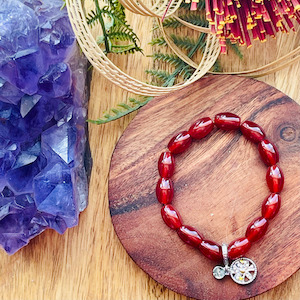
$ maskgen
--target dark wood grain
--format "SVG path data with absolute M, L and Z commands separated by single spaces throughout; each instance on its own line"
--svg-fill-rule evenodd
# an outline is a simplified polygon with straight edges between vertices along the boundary
M 300 261 L 300 106 L 286 95 L 264 83 L 238 76 L 209 76 L 178 92 L 154 99 L 147 106 L 143 108 L 127 128 L 116 146 L 111 163 L 109 186 L 109 206 L 116 233 L 127 252 L 138 265 L 154 279 L 165 286 L 181 294 L 200 299 L 242 299 L 257 295 L 278 285 L 300 268 Z M 206 116 L 212 117 L 217 113 L 224 111 L 234 112 L 241 116 L 242 120 L 248 119 L 256 122 L 264 128 L 269 139 L 275 143 L 280 152 L 280 165 L 285 175 L 285 187 L 282 193 L 282 207 L 278 216 L 272 221 L 265 237 L 254 244 L 246 256 L 253 259 L 258 267 L 258 276 L 255 282 L 245 287 L 236 285 L 229 277 L 219 282 L 212 277 L 212 268 L 216 265 L 204 257 L 198 251 L 183 243 L 176 234 L 163 223 L 160 213 L 161 206 L 157 201 L 155 195 L 155 186 L 158 179 L 157 162 L 159 156 L 172 136 L 182 130 L 187 130 L 196 119 Z M 174 176 L 175 194 L 173 204 L 181 213 L 184 223 L 196 227 L 207 239 L 228 243 L 232 240 L 244 235 L 247 225 L 256 217 L 260 216 L 261 203 L 269 193 L 265 182 L 266 166 L 261 162 L 256 146 L 248 141 L 238 133 L 216 131 L 203 140 L 194 142 L 188 151 L 176 157 L 176 171 Z

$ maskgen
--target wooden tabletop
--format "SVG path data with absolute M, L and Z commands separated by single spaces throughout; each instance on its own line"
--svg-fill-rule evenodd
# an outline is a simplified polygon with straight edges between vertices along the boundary
M 131 114 L 119 120 L 101 126 L 89 125 L 89 135 L 93 160 L 93 167 L 90 184 L 89 205 L 85 212 L 81 213 L 79 226 L 69 230 L 62 236 L 51 230 L 47 231 L 33 240 L 29 245 L 11 257 L 1 250 L 0 257 L 0 299 L 11 300 L 52 300 L 56 299 L 75 300 L 89 299 L 94 300 L 183 300 L 187 298 L 174 293 L 157 283 L 136 266 L 124 250 L 115 233 L 111 221 L 108 205 L 108 196 L 107 188 L 109 168 L 111 156 L 117 141 L 135 115 Z M 263 44 L 256 43 L 251 49 L 244 49 L 245 59 L 241 61 L 231 53 L 221 58 L 221 63 L 225 70 L 236 70 L 247 69 L 267 63 L 299 46 L 300 34 L 291 33 Z M 152 35 L 151 30 L 153 19 L 136 16 L 130 21 L 141 38 L 141 42 L 145 55 L 111 56 L 112 60 L 122 69 L 139 79 L 148 80 L 143 70 L 153 66 L 152 59 L 146 56 L 152 52 L 151 46 L 147 44 L 151 39 Z M 118 103 L 126 101 L 130 95 L 103 78 L 100 74 L 93 72 L 89 105 L 89 118 L 96 119 L 107 109 Z M 300 70 L 300 62 L 273 74 L 260 79 L 284 92 L 300 104 L 299 80 Z M 255 300 L 298 300 L 300 296 L 300 271 L 276 288 L 255 298 Z

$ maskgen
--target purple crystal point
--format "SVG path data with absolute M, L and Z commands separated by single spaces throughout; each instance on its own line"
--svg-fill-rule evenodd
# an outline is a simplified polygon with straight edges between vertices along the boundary
M 60 126 L 53 126 L 47 130 L 42 134 L 42 142 L 45 149 L 48 149 L 56 154 L 67 164 L 71 163 L 74 159 L 74 152 L 76 140 L 76 128 L 72 127 L 69 123 L 65 123 Z M 50 153 L 49 158 L 53 155 Z
M 15 86 L 25 93 L 31 94 L 37 91 L 36 83 L 41 74 L 40 72 L 43 68 L 41 62 L 42 62 L 38 44 L 39 38 L 39 34 L 38 19 L 34 11 L 17 0 L 0 0 L 0 76 L 11 84 Z
M 51 65 L 47 72 L 39 79 L 38 85 L 40 94 L 48 95 L 55 98 L 62 97 L 66 95 L 70 92 L 71 86 L 71 73 L 67 64 L 63 63 L 59 63 L 55 65 Z
M 53 216 L 58 216 L 62 218 L 65 222 L 68 228 L 77 225 L 79 211 L 77 206 L 73 199 L 73 194 L 72 181 L 70 172 L 70 168 L 66 165 L 60 162 L 54 165 L 50 165 L 47 167 L 37 176 L 35 178 L 34 188 L 35 200 L 38 211 L 46 213 Z
M 85 85 L 86 71 L 86 61 L 79 53 L 65 8 L 61 10 L 62 0 L 0 0 L 0 165 L 0 244 L 8 254 L 12 254 L 29 243 L 31 239 L 49 227 L 63 234 L 67 228 L 77 225 L 79 214 L 87 206 L 87 179 L 84 164 L 84 156 L 86 137 L 86 89 Z
M 17 88 L 6 81 L 2 78 L 0 78 L 0 101 L 10 103 L 17 105 L 21 98 L 24 94 Z
M 38 51 L 38 38 L 39 34 L 38 27 L 38 18 L 33 10 L 25 5 L 21 1 L 15 0 L 0 0 L 0 31 L 1 35 L 0 44 L 0 62 L 2 63 L 7 60 L 11 60 L 11 58 L 18 58 Z

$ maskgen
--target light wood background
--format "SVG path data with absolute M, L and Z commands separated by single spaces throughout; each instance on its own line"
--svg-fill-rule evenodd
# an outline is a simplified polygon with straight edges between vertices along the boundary
M 89 135 L 94 164 L 90 184 L 89 205 L 86 211 L 81 215 L 79 226 L 69 230 L 62 236 L 50 230 L 34 239 L 29 245 L 11 257 L 1 250 L 0 257 L 0 299 L 11 300 L 81 300 L 85 299 L 100 300 L 186 300 L 186 297 L 180 296 L 158 284 L 137 267 L 126 253 L 114 232 L 108 208 L 107 187 L 110 159 L 117 140 L 134 116 L 133 114 L 109 124 L 99 126 L 89 125 Z M 255 43 L 254 47 L 245 51 L 245 57 L 242 62 L 231 53 L 221 58 L 221 62 L 226 70 L 236 70 L 250 68 L 269 62 L 299 45 L 300 35 L 291 33 L 263 44 Z M 145 56 L 135 55 L 112 57 L 113 61 L 122 69 L 141 79 L 150 80 L 144 73 L 145 69 L 153 66 L 153 62 L 146 55 L 151 53 L 152 49 L 148 44 L 153 34 L 150 30 L 152 26 L 152 19 L 138 16 L 132 16 L 131 23 L 141 38 L 141 44 L 144 50 Z M 89 118 L 96 119 L 108 108 L 127 99 L 129 95 L 106 80 L 98 74 L 93 73 L 89 106 Z M 300 103 L 299 81 L 300 69 L 300 62 L 293 66 L 261 79 L 284 92 Z M 300 300 L 300 271 L 288 280 L 276 288 L 255 298 L 255 300 Z

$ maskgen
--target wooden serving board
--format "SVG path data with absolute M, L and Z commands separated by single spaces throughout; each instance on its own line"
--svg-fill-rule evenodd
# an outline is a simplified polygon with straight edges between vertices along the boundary
M 109 185 L 109 206 L 115 230 L 123 246 L 134 261 L 155 280 L 172 290 L 190 297 L 201 299 L 242 299 L 258 295 L 280 284 L 300 268 L 300 106 L 286 95 L 265 83 L 237 76 L 209 76 L 178 92 L 156 98 L 143 108 L 127 128 L 116 146 L 111 163 Z M 200 252 L 182 242 L 176 233 L 165 225 L 160 214 L 161 204 L 156 200 L 155 187 L 158 179 L 157 162 L 160 153 L 165 150 L 169 139 L 180 131 L 185 130 L 198 118 L 207 116 L 212 117 L 217 113 L 225 111 L 234 112 L 244 120 L 248 119 L 258 123 L 263 127 L 269 139 L 274 142 L 280 152 L 280 164 L 285 176 L 285 187 L 282 193 L 282 207 L 277 217 L 272 221 L 264 238 L 254 244 L 246 256 L 254 260 L 258 268 L 258 278 L 248 286 L 239 286 L 229 278 L 218 281 L 211 276 L 215 263 L 202 256 Z M 173 177 L 175 190 L 173 204 L 180 211 L 184 224 L 193 226 L 208 239 L 221 243 L 228 243 L 234 239 L 243 236 L 249 223 L 255 218 L 259 216 L 262 202 L 269 193 L 265 179 L 266 167 L 260 159 L 256 146 L 244 138 L 240 133 L 219 131 L 202 140 L 194 142 L 190 149 L 176 157 L 176 171 Z

